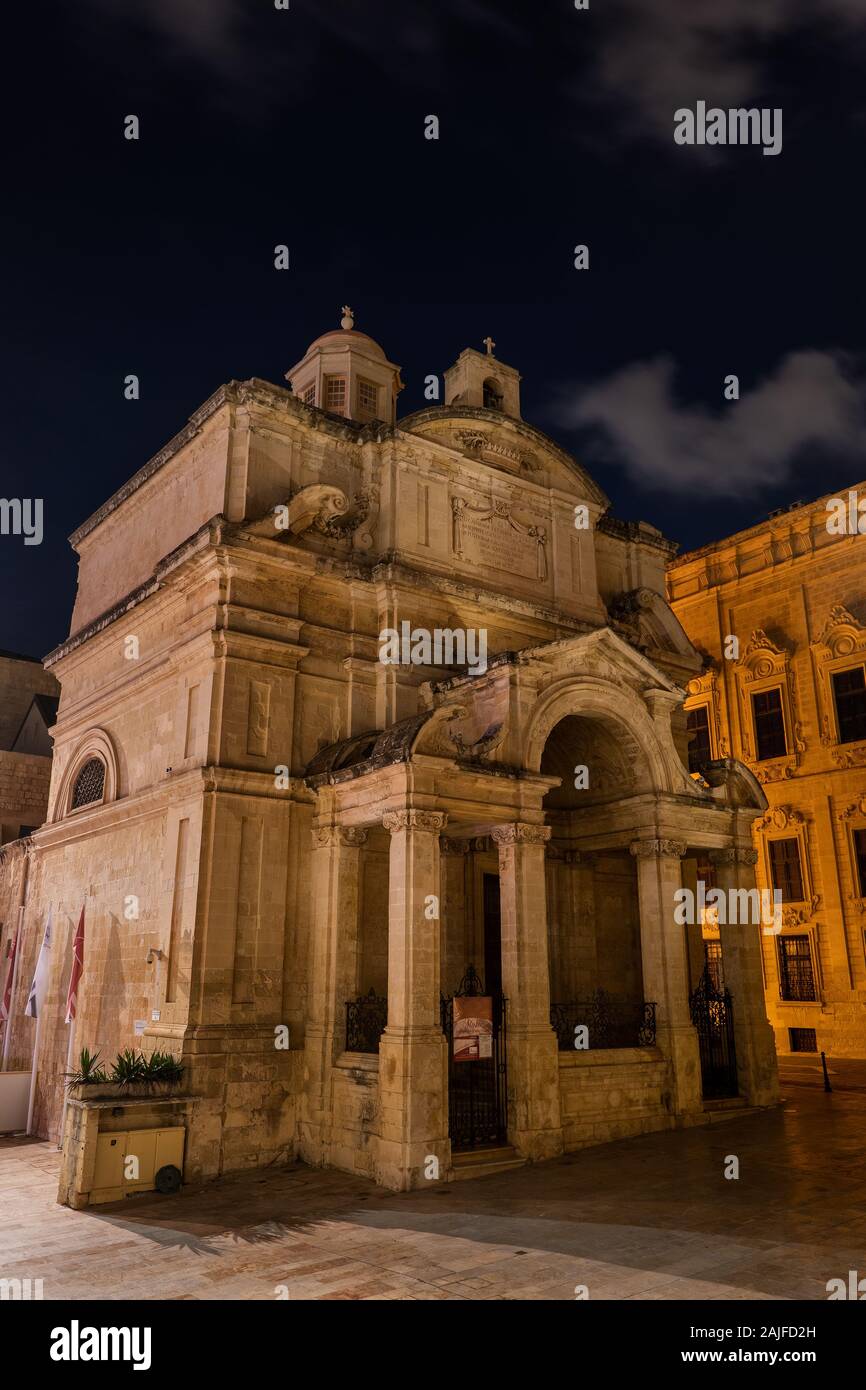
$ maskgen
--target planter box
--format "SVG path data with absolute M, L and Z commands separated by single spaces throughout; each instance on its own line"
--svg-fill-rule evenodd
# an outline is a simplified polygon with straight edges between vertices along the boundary
M 22 1131 L 26 1128 L 29 1101 L 30 1071 L 0 1071 L 0 1133 L 10 1133 Z
M 182 1081 L 175 1082 L 141 1082 L 127 1083 L 111 1082 L 88 1084 L 79 1084 L 69 1088 L 69 1097 L 84 1102 L 97 1102 L 114 1101 L 119 1104 L 130 1101 L 169 1099 L 180 1094 Z
M 177 1086 L 163 1088 L 163 1094 L 141 1094 L 141 1088 L 110 1083 L 105 1086 L 72 1087 L 68 1107 L 57 1201 L 80 1210 L 92 1203 L 128 1197 L 153 1185 L 144 1177 L 137 1181 L 122 1180 L 105 1188 L 98 1164 L 101 1139 L 113 1135 L 125 1148 L 131 1131 L 136 1135 L 135 1151 L 142 1153 L 152 1136 L 155 1156 L 163 1139 L 172 1140 L 171 1131 L 177 1130 L 176 1153 L 183 1153 L 183 1136 L 190 1123 L 198 1099 L 178 1092 Z M 102 1097 L 91 1096 L 89 1092 L 100 1092 Z M 82 1099 L 77 1093 L 88 1092 Z

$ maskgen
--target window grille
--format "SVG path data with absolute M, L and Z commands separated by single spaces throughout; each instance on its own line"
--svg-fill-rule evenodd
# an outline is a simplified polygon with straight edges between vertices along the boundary
M 104 792 L 105 780 L 105 765 L 99 758 L 92 758 L 86 762 L 79 773 L 74 786 L 71 803 L 71 809 L 76 809 L 82 806 L 102 801 Z

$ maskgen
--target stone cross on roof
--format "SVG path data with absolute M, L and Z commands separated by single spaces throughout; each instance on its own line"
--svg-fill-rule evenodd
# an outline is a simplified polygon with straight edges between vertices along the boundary
M 496 345 L 493 339 L 489 335 L 482 341 L 486 347 L 488 357 L 493 355 L 493 349 Z

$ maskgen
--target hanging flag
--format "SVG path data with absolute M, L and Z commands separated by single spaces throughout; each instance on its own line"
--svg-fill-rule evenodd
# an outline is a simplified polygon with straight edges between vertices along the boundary
M 33 977 L 24 1015 L 37 1018 L 43 1007 L 48 987 L 50 970 L 52 909 L 49 908 L 43 940 Z
M 67 997 L 65 1022 L 69 1024 L 73 1022 L 76 1016 L 78 985 L 83 972 L 85 907 L 83 904 L 73 944 L 73 960 Z
M 0 1006 L 0 1021 L 8 1020 L 11 1009 L 11 1000 L 15 963 L 17 954 L 19 935 L 20 931 L 16 930 L 12 951 L 9 960 L 9 964 L 5 987 Z

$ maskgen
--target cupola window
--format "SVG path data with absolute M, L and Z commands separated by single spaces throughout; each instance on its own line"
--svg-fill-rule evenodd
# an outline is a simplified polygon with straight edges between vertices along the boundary
M 325 401 L 325 409 L 331 413 L 345 414 L 346 400 L 346 378 L 342 376 L 328 376 L 326 380 Z
M 358 410 L 359 418 L 376 418 L 378 413 L 378 399 L 379 389 L 376 384 L 367 380 L 360 379 L 358 383 Z

